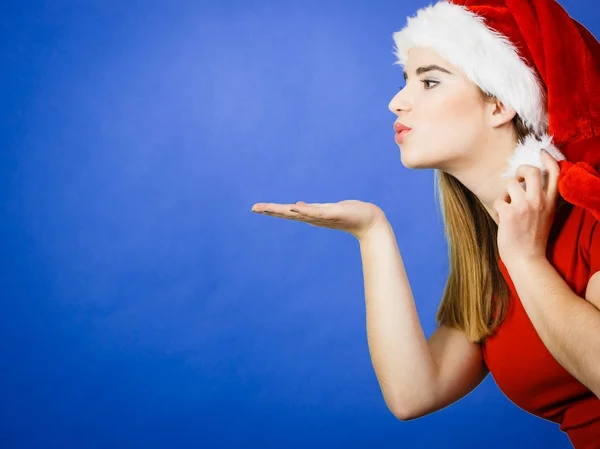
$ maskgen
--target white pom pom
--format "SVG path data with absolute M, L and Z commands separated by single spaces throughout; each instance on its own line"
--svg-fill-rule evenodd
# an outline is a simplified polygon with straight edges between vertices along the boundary
M 557 161 L 566 159 L 564 155 L 553 145 L 551 136 L 545 134 L 538 139 L 532 135 L 526 137 L 522 143 L 517 146 L 508 161 L 510 167 L 500 176 L 503 178 L 515 178 L 518 167 L 522 165 L 531 165 L 539 168 L 543 174 L 548 173 L 541 159 L 541 150 L 545 150 Z

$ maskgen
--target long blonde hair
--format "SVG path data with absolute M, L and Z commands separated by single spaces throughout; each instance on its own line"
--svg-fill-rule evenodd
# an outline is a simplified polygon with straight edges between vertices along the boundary
M 449 248 L 449 275 L 441 303 L 437 312 L 436 321 L 454 327 L 464 332 L 468 339 L 473 342 L 480 342 L 486 337 L 492 334 L 497 325 L 504 319 L 508 305 L 509 289 L 503 277 L 498 264 L 497 225 L 477 197 L 452 175 L 436 170 L 436 178 L 443 216 L 445 233 Z M 515 116 L 513 124 L 518 140 L 521 141 L 529 132 L 519 117 Z

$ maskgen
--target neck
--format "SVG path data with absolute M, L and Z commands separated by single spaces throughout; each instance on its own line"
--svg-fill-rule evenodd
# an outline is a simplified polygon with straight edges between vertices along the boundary
M 449 170 L 445 170 L 457 179 L 477 197 L 494 221 L 498 224 L 498 217 L 493 206 L 494 201 L 499 198 L 504 194 L 509 178 L 502 178 L 501 174 L 505 172 L 509 166 L 509 158 L 513 153 L 517 144 L 513 136 L 506 135 L 496 141 L 488 140 L 481 151 L 476 152 L 475 158 L 470 160 L 457 169 Z
M 481 151 L 470 153 L 469 160 L 455 161 L 454 168 L 442 170 L 452 175 L 457 179 L 478 198 L 492 219 L 498 224 L 498 216 L 492 204 L 498 199 L 503 199 L 507 183 L 513 177 L 501 177 L 506 172 L 515 173 L 518 166 L 526 164 L 541 167 L 540 150 L 545 149 L 557 160 L 565 160 L 564 156 L 552 143 L 552 139 L 548 135 L 542 136 L 539 140 L 531 136 L 527 137 L 517 150 L 517 144 L 516 137 L 511 133 L 502 132 L 488 139 L 479 147 Z M 557 203 L 557 211 L 568 203 L 559 195 Z

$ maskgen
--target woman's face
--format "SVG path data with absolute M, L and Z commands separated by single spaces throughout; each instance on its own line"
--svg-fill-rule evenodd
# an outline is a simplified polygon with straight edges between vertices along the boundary
M 415 48 L 410 51 L 405 68 L 406 86 L 395 95 L 389 105 L 390 110 L 399 117 L 395 121 L 413 129 L 407 133 L 403 131 L 396 141 L 400 147 L 402 164 L 408 168 L 434 168 L 449 172 L 468 169 L 477 163 L 478 152 L 485 147 L 486 140 L 492 138 L 488 119 L 492 105 L 485 101 L 478 87 L 457 69 L 432 50 L 421 48 Z

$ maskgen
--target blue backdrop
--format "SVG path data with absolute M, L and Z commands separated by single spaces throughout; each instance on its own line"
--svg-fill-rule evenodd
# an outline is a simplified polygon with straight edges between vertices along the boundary
M 361 261 L 357 241 L 346 233 L 250 213 L 255 202 L 333 202 L 351 198 L 374 202 L 384 209 L 395 230 L 427 336 L 431 334 L 448 267 L 442 223 L 434 197 L 433 172 L 407 170 L 401 164 L 387 104 L 403 82 L 401 68 L 394 65 L 392 33 L 426 1 L 212 1 L 40 1 L 3 1 L 0 11 L 1 254 L 0 375 L 0 448 L 38 448 L 429 448 L 450 445 L 463 448 L 569 448 L 569 443 L 558 427 L 516 408 L 490 378 L 463 400 L 435 414 L 406 423 L 396 420 L 384 404 L 368 354 Z M 595 0 L 562 0 L 568 11 L 598 36 L 600 29 Z

